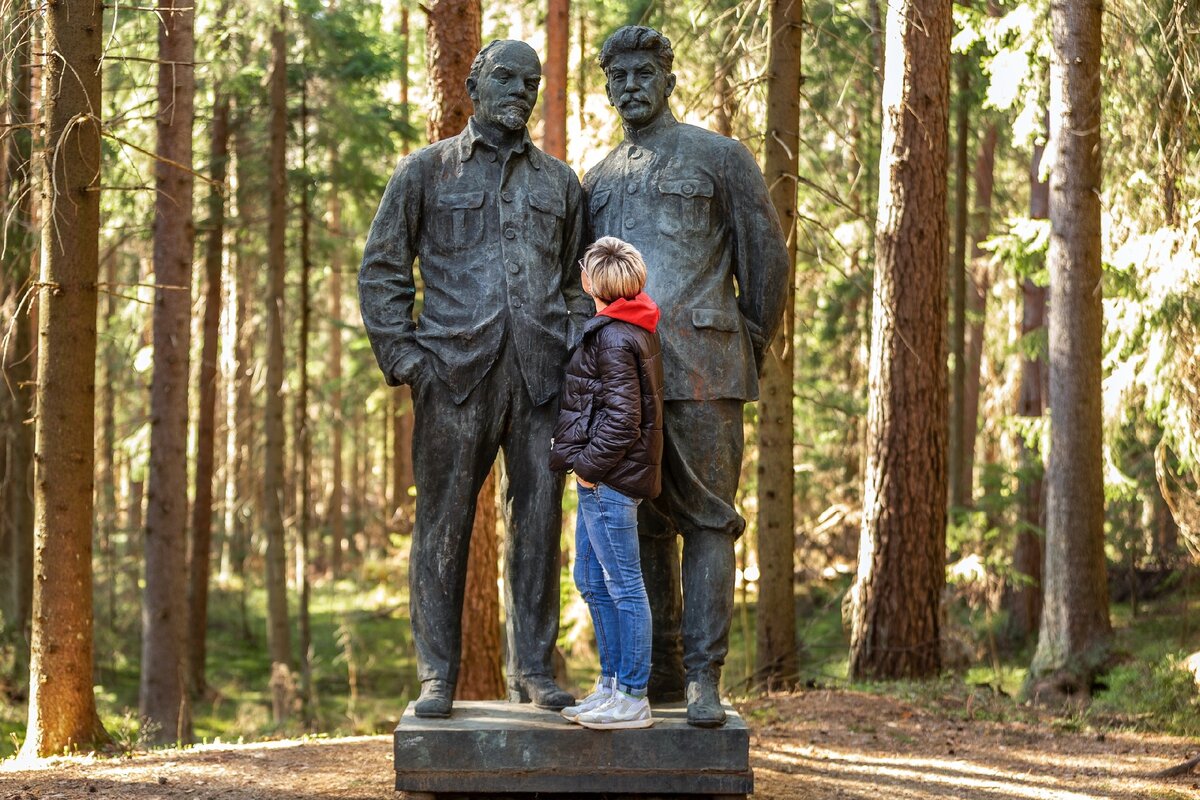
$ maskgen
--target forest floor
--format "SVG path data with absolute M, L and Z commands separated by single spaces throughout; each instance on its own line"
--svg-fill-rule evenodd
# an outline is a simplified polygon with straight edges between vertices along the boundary
M 1098 800 L 1112 798 L 1200 798 L 1200 773 L 1160 780 L 1151 775 L 1186 759 L 1199 749 L 1194 739 L 1099 729 L 1082 720 L 1025 707 L 1017 714 L 999 714 L 982 693 L 925 695 L 912 699 L 840 689 L 815 689 L 796 694 L 779 694 L 738 703 L 752 731 L 751 752 L 757 800 L 797 800 L 801 798 L 862 798 L 866 800 L 921 800 L 937 798 L 1026 798 L 1030 800 Z M 293 800 L 394 798 L 390 736 L 361 736 L 341 738 L 315 738 L 234 745 L 204 745 L 182 750 L 160 750 L 113 757 L 68 757 L 22 765 L 13 760 L 0 763 L 0 800 L 70 800 L 99 797 L 140 800 Z

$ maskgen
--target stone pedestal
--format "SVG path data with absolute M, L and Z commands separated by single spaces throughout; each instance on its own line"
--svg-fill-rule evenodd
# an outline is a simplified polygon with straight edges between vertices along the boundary
M 709 800 L 743 798 L 753 790 L 753 776 L 749 766 L 749 731 L 740 716 L 727 705 L 728 721 L 723 728 L 701 729 L 686 725 L 686 709 L 683 705 L 655 707 L 656 724 L 650 729 L 620 731 L 593 731 L 566 722 L 559 714 L 526 704 L 488 701 L 455 703 L 452 718 L 441 720 L 416 718 L 409 704 L 394 734 L 396 789 L 418 798 L 464 798 L 502 795 L 508 800 L 536 794 L 539 799 L 561 796 L 586 796 L 591 800 L 703 797 Z

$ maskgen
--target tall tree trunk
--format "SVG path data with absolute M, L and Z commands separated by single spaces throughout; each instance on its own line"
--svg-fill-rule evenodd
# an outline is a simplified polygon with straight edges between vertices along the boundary
M 279 20 L 271 35 L 273 63 L 269 87 L 270 102 L 269 161 L 270 188 L 268 209 L 267 374 L 265 419 L 266 439 L 263 485 L 263 525 L 267 538 L 266 577 L 268 600 L 268 646 L 272 664 L 270 682 L 275 723 L 280 725 L 289 715 L 293 692 L 290 666 L 292 658 L 288 614 L 285 535 L 283 519 L 285 483 L 284 474 L 285 439 L 283 383 L 284 377 L 284 331 L 283 314 L 286 261 L 285 257 L 287 178 L 285 158 L 287 129 L 287 42 L 284 28 L 286 15 L 285 4 L 279 4 Z
M 576 88 L 580 130 L 586 130 L 587 124 L 586 102 L 588 94 L 588 73 L 592 66 L 587 56 L 588 38 L 588 22 L 587 3 L 581 2 L 577 3 L 578 12 L 578 39 L 577 43 L 579 56 L 576 78 Z
M 308 158 L 308 82 L 306 76 L 301 89 L 301 173 L 305 176 L 301 194 L 300 258 L 301 266 L 301 297 L 299 351 L 298 355 L 299 389 L 297 400 L 297 417 L 299 421 L 295 436 L 296 446 L 300 452 L 300 469 L 297 478 L 299 486 L 299 524 L 296 560 L 299 589 L 298 617 L 299 639 L 298 655 L 304 720 L 310 726 L 315 719 L 315 697 L 313 689 L 311 666 L 310 573 L 312 559 L 310 554 L 312 450 L 309 427 L 309 380 L 308 367 L 311 320 L 310 278 L 311 274 L 311 252 L 310 248 L 311 208 L 309 180 L 307 176 Z
M 59 55 L 45 61 L 44 117 L 42 251 L 38 315 L 37 413 L 35 420 L 34 530 L 35 534 L 32 641 L 28 725 L 21 753 L 26 757 L 50 756 L 71 748 L 88 749 L 108 739 L 96 711 L 93 684 L 92 533 L 97 287 L 99 278 L 100 120 L 94 114 L 101 97 L 102 8 L 97 2 L 64 0 L 46 7 L 45 51 Z
M 252 303 L 260 290 L 253 261 L 247 252 L 248 227 L 245 220 L 253 206 L 253 192 L 249 183 L 250 163 L 253 157 L 247 128 L 249 118 L 247 110 L 240 110 L 234 133 L 237 186 L 235 196 L 240 223 L 235 236 L 236 287 L 235 310 L 235 379 L 236 389 L 235 412 L 235 455 L 232 467 L 237 496 L 236 519 L 232 531 L 232 566 L 240 581 L 241 605 L 245 605 L 246 583 L 246 560 L 249 554 L 252 525 L 262 512 L 257 505 L 260 498 L 256 478 L 258 470 L 253 467 L 250 455 L 257 451 L 254 411 L 254 344 L 258 335 L 257 322 Z
M 1048 306 L 1051 442 L 1047 475 L 1044 601 L 1038 644 L 1031 668 L 1034 691 L 1089 692 L 1093 674 L 1106 662 L 1111 646 L 1105 557 L 1101 387 L 1102 327 L 1100 192 L 1101 184 L 1101 27 L 1103 4 L 1097 0 L 1064 0 L 1051 7 L 1050 118 L 1050 208 L 1051 234 L 1047 259 L 1050 278 Z
M 568 53 L 570 26 L 570 0 L 547 0 L 546 35 L 546 56 L 543 68 L 544 81 L 543 104 L 543 151 L 562 160 L 566 159 L 567 80 L 568 68 Z
M 1043 528 L 1043 467 L 1040 454 L 1021 440 L 1021 466 L 1019 482 L 1020 522 L 1014 546 L 1012 569 L 1029 580 L 1009 586 L 1005 596 L 1008 619 L 1007 634 L 1011 640 L 1022 641 L 1037 632 L 1042 606 L 1042 575 L 1043 553 L 1041 532 Z M 1017 413 L 1024 417 L 1041 418 L 1045 405 L 1046 363 L 1041 354 L 1030 356 L 1028 349 L 1023 348 Z M 1022 337 L 1027 342 L 1045 327 L 1046 290 L 1028 276 L 1022 282 L 1023 313 L 1020 324 Z M 1038 143 L 1034 148 L 1029 174 L 1030 196 L 1030 218 L 1047 220 L 1049 213 L 1049 183 L 1039 178 L 1044 146 Z
M 400 23 L 400 74 L 399 78 L 400 88 L 400 108 L 402 128 L 402 153 L 407 155 L 410 150 L 411 138 L 411 119 L 409 94 L 410 90 L 410 13 L 406 4 L 402 4 Z
M 965 54 L 956 58 L 958 69 L 958 93 L 955 111 L 955 176 L 954 243 L 950 285 L 954 304 L 951 337 L 953 360 L 949 461 L 950 509 L 962 509 L 969 505 L 971 486 L 969 475 L 965 485 L 962 479 L 965 447 L 964 432 L 966 375 L 965 364 L 967 232 L 968 214 L 967 167 L 969 136 L 969 116 L 970 66 Z
M 343 252 L 341 199 L 338 189 L 339 184 L 336 170 L 337 156 L 336 146 L 331 145 L 328 153 L 332 180 L 327 195 L 327 225 L 334 244 L 330 254 L 329 304 L 330 320 L 329 382 L 331 386 L 332 426 L 331 436 L 332 486 L 329 499 L 330 549 L 330 571 L 335 578 L 340 574 L 343 543 L 346 537 L 344 511 L 345 497 L 343 456 L 344 444 L 344 416 L 342 386 L 342 333 L 343 305 L 342 286 Z
M 852 591 L 851 675 L 856 678 L 928 677 L 940 670 L 940 597 L 944 582 L 946 503 L 947 374 L 945 352 L 947 222 L 946 215 L 946 174 L 951 8 L 950 0 L 902 0 L 888 7 L 887 39 L 903 49 L 887 55 L 886 64 L 870 366 L 867 449 L 862 530 L 857 579 Z
M 795 289 L 797 175 L 799 147 L 799 97 L 801 80 L 802 0 L 773 0 L 770 4 L 765 173 L 773 203 L 787 240 L 789 259 L 787 301 L 779 334 L 766 355 L 762 373 L 758 411 L 759 458 L 757 470 L 758 488 L 757 560 L 761 573 L 757 611 L 755 681 L 765 688 L 785 688 L 794 685 L 799 674 L 795 626 L 794 567 L 795 514 L 794 509 L 793 405 Z
M 221 316 L 224 221 L 224 202 L 223 187 L 227 174 L 230 103 L 219 87 L 216 91 L 211 131 L 210 172 L 212 181 L 208 201 L 208 239 L 206 247 L 205 274 L 206 293 L 203 326 L 203 340 L 198 391 L 199 398 L 195 487 L 192 514 L 192 535 L 188 554 L 189 570 L 189 649 L 190 687 L 196 695 L 203 694 L 206 684 L 205 673 L 209 571 L 212 527 L 217 387 L 219 352 L 218 336 Z
M 6 181 L 10 203 L 6 211 L 6 238 L 3 262 L 4 298 L 0 321 L 4 329 L 3 372 L 0 390 L 5 396 L 3 506 L 0 510 L 0 578 L 6 586 L 0 593 L 0 622 L 12 632 L 16 650 L 13 679 L 22 684 L 28 676 L 33 580 L 34 506 L 33 498 L 34 408 L 34 346 L 30 312 L 33 305 L 31 278 L 31 255 L 36 249 L 33 213 L 33 131 L 27 127 L 34 122 L 32 111 L 33 82 L 31 60 L 34 10 L 24 4 L 13 4 L 15 17 L 8 33 L 11 43 L 8 121 L 14 126 L 7 138 Z
M 982 372 L 986 327 L 987 300 L 991 290 L 993 277 L 989 254 L 982 246 L 989 235 L 994 177 L 994 160 L 997 137 L 997 126 L 993 123 L 988 125 L 981 137 L 974 169 L 975 193 L 971 252 L 969 266 L 969 283 L 966 288 L 967 316 L 970 321 L 965 337 L 964 362 L 964 390 L 961 436 L 962 449 L 958 476 L 950 478 L 961 487 L 963 506 L 973 507 L 973 481 L 976 447 L 979 430 L 979 412 L 982 395 Z
M 479 492 L 475 520 L 471 536 L 468 573 L 461 629 L 471 635 L 464 636 L 457 695 L 461 699 L 485 699 L 502 697 L 504 693 L 499 626 L 499 607 L 495 494 L 494 471 Z M 458 134 L 465 126 L 471 112 L 471 104 L 465 88 L 465 81 L 481 40 L 481 0 L 434 0 L 428 7 L 426 45 L 430 92 L 433 102 L 428 123 L 428 139 L 432 142 Z
M 192 735 L 187 690 L 187 597 L 186 593 L 188 388 L 191 332 L 191 291 L 194 230 L 192 204 L 192 125 L 194 114 L 194 11 L 190 0 L 164 0 L 160 13 L 157 118 L 157 143 L 154 242 L 155 300 L 153 320 L 153 373 L 151 389 L 151 427 L 145 538 L 145 583 L 142 612 L 143 626 L 139 713 L 152 727 L 150 740 L 158 744 L 189 741 Z

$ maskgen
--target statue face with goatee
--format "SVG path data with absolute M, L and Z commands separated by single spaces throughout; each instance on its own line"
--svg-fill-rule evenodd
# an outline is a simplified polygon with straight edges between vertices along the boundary
M 537 98 L 542 73 L 539 59 L 535 51 L 523 42 L 509 40 L 493 41 L 480 51 L 473 64 L 467 84 L 468 93 L 473 103 L 475 117 L 479 122 L 512 132 L 519 131 L 526 126 Z

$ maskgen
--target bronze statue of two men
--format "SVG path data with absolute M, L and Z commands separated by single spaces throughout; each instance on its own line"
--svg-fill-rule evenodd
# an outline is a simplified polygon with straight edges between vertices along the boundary
M 510 699 L 558 709 L 573 701 L 552 679 L 551 659 L 558 630 L 562 477 L 546 466 L 561 381 L 569 350 L 594 307 L 581 286 L 577 261 L 585 246 L 601 236 L 616 236 L 638 247 L 648 266 L 647 292 L 660 306 L 665 379 L 663 494 L 640 507 L 642 569 L 653 612 L 652 702 L 687 700 L 689 724 L 710 728 L 726 721 L 718 693 L 734 605 L 734 543 L 746 525 L 734 506 L 743 453 L 742 406 L 758 397 L 758 369 L 783 316 L 788 268 L 785 242 L 761 172 L 749 151 L 736 141 L 676 120 L 667 104 L 676 82 L 671 44 L 660 32 L 632 25 L 615 31 L 599 53 L 609 99 L 623 119 L 625 139 L 579 182 L 571 168 L 537 149 L 525 129 L 538 92 L 542 68 L 534 50 L 520 41 L 493 41 L 478 54 L 466 84 L 475 112 L 462 134 L 428 146 L 399 162 L 370 231 L 359 279 L 361 311 L 376 358 L 389 385 L 409 384 L 414 398 L 413 459 L 417 498 L 410 564 L 411 614 L 422 690 L 414 711 L 421 716 L 449 715 L 458 669 L 467 556 L 477 494 L 499 451 L 504 456 L 505 574 Z M 414 321 L 414 260 L 419 260 L 425 298 L 419 319 Z

